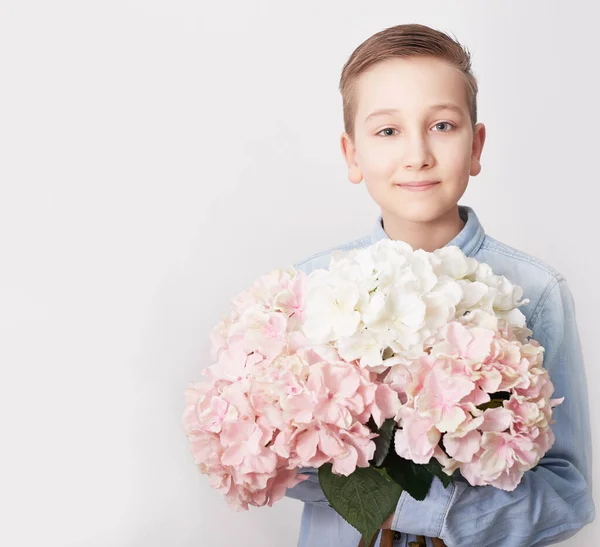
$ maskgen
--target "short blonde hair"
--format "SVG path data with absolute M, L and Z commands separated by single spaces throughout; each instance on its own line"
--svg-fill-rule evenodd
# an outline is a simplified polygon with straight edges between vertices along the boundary
M 472 125 L 475 126 L 477 119 L 477 99 L 478 85 L 471 67 L 471 55 L 468 49 L 445 33 L 420 24 L 404 24 L 387 28 L 373 35 L 357 47 L 343 67 L 339 84 L 343 102 L 344 130 L 354 140 L 355 120 L 357 109 L 356 84 L 359 76 L 368 69 L 378 63 L 394 57 L 405 57 L 424 56 L 435 57 L 446 61 L 461 71 L 466 81 L 467 101 Z

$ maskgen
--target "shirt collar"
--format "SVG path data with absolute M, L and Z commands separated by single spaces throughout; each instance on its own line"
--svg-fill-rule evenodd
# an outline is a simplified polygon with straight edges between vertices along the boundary
M 459 205 L 459 213 L 466 222 L 462 230 L 449 242 L 444 246 L 458 246 L 466 256 L 473 256 L 480 248 L 485 236 L 485 232 L 477 216 L 471 207 Z M 382 239 L 391 239 L 383 228 L 383 220 L 381 215 L 379 215 L 374 228 L 371 234 L 371 245 Z

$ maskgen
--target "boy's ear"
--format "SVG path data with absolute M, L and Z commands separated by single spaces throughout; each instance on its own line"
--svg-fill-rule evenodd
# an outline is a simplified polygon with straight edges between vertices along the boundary
M 341 137 L 341 141 L 340 141 L 342 152 L 348 167 L 348 179 L 354 184 L 359 184 L 363 179 L 362 173 L 356 161 L 356 149 L 352 140 L 348 134 L 344 132 Z
M 478 123 L 474 128 L 471 158 L 470 175 L 475 176 L 481 172 L 481 164 L 480 160 L 486 136 L 486 129 L 484 124 Z

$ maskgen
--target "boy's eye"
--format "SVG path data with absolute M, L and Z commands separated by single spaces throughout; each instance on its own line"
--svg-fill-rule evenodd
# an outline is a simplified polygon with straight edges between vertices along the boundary
M 433 127 L 445 126 L 449 128 L 447 129 L 438 129 L 438 131 L 444 132 L 448 132 L 450 127 L 454 128 L 454 125 L 448 122 L 440 122 L 434 125 L 436 126 Z
M 382 136 L 393 136 L 393 132 L 391 135 L 389 132 L 397 131 L 393 128 L 384 128 L 384 129 L 377 133 L 377 135 L 381 135 L 381 133 L 386 132 L 386 134 Z

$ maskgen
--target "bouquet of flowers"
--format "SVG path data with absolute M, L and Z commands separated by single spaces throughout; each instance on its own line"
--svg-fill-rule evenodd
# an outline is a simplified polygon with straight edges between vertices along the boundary
M 402 241 L 384 240 L 364 249 L 333 253 L 329 268 L 316 270 L 309 275 L 290 267 L 269 272 L 233 300 L 231 313 L 212 330 L 211 365 L 203 370 L 204 380 L 188 386 L 183 422 L 197 468 L 209 477 L 210 485 L 223 493 L 229 505 L 238 510 L 276 503 L 289 489 L 308 477 L 298 472 L 299 467 L 318 468 L 319 482 L 332 507 L 360 532 L 367 545 L 374 540 L 381 524 L 393 513 L 403 489 L 417 499 L 424 500 L 435 475 L 447 486 L 459 472 L 471 485 L 490 485 L 509 491 L 515 489 L 524 473 L 535 466 L 553 444 L 552 409 L 563 400 L 550 398 L 554 389 L 543 363 L 544 348 L 532 337 L 519 306 L 527 303 L 520 288 L 452 245 L 430 252 L 415 250 Z

